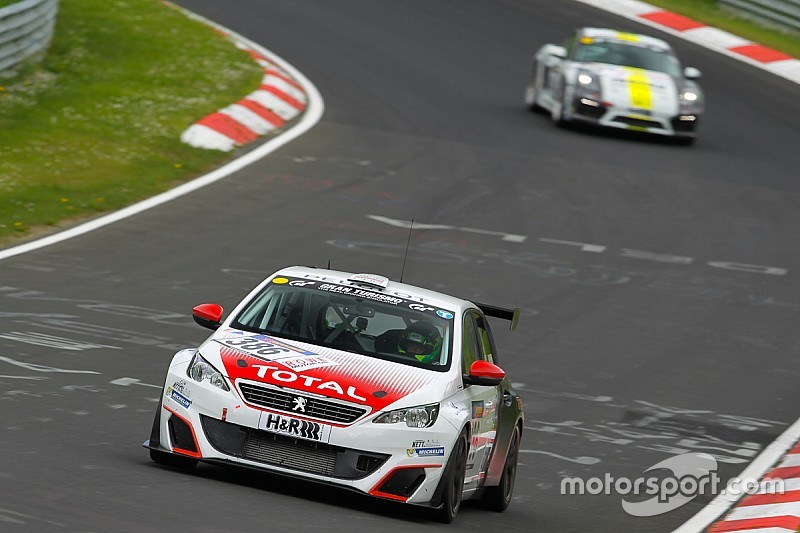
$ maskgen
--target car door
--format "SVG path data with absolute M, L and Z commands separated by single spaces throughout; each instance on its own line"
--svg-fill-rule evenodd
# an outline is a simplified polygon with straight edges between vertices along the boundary
M 498 410 L 500 406 L 500 386 L 465 385 L 464 391 L 470 413 L 471 435 L 465 479 L 465 490 L 475 490 L 483 483 L 494 443 L 498 419 Z M 486 318 L 476 310 L 471 310 L 464 314 L 463 333 L 462 372 L 468 375 L 470 366 L 477 360 L 493 361 L 493 342 Z

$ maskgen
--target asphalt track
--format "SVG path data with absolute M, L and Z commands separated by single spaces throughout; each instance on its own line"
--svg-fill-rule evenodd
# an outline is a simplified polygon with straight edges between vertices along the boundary
M 709 105 L 700 140 L 692 147 L 621 135 L 556 129 L 545 116 L 525 112 L 521 99 L 531 55 L 543 42 L 560 42 L 572 28 L 586 24 L 641 30 L 633 23 L 569 1 L 335 1 L 182 0 L 180 4 L 247 37 L 280 55 L 312 80 L 325 98 L 326 112 L 318 126 L 266 158 L 207 188 L 84 236 L 0 262 L 0 527 L 4 531 L 394 531 L 446 529 L 407 508 L 274 477 L 203 465 L 189 474 L 151 464 L 144 449 L 164 372 L 173 352 L 206 337 L 188 316 L 192 305 L 213 300 L 229 308 L 267 273 L 287 264 L 311 264 L 399 277 L 408 231 L 369 216 L 446 226 L 413 231 L 404 280 L 490 303 L 524 308 L 519 331 L 509 335 L 497 324 L 502 365 L 523 390 L 527 419 L 514 502 L 502 516 L 467 504 L 450 530 L 669 532 L 701 509 L 712 496 L 702 496 L 672 512 L 647 519 L 624 513 L 618 495 L 560 495 L 560 481 L 564 476 L 636 478 L 657 462 L 688 451 L 714 452 L 724 478 L 738 474 L 756 454 L 799 416 L 797 319 L 800 308 L 797 174 L 800 105 L 796 85 L 669 36 L 685 63 L 701 68 Z

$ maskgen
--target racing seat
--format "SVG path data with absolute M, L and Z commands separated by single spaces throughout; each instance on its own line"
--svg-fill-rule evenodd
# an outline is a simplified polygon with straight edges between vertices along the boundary
M 392 330 L 388 330 L 375 338 L 375 351 L 379 353 L 385 353 L 398 354 L 398 344 L 405 330 L 403 329 L 396 329 Z

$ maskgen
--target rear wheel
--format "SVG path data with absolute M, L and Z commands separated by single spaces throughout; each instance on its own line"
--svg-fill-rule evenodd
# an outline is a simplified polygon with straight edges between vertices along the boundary
M 462 433 L 455 445 L 445 473 L 444 484 L 444 490 L 442 494 L 442 508 L 435 510 L 435 516 L 437 520 L 444 523 L 451 523 L 459 511 L 462 502 L 462 498 L 466 468 L 467 454 L 467 441 L 466 434 Z
M 519 428 L 515 427 L 511 440 L 500 481 L 498 486 L 488 487 L 482 499 L 483 504 L 490 510 L 497 512 L 505 511 L 509 505 L 512 497 L 517 467 L 517 463 L 520 444 L 520 435 Z
M 162 465 L 189 470 L 195 468 L 198 462 L 196 459 L 191 458 L 156 450 L 150 449 L 150 458 L 155 462 Z

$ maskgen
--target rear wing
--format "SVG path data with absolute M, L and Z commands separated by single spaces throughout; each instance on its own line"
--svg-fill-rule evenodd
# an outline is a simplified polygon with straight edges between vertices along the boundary
M 474 302 L 476 306 L 487 316 L 510 321 L 510 330 L 514 331 L 516 328 L 519 320 L 520 308 L 514 308 L 512 309 Z

